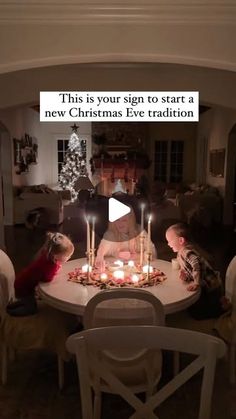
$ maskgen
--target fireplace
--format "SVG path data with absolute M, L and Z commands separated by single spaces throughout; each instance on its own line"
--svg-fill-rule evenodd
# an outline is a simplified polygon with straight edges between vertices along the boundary
M 125 192 L 131 195 L 135 193 L 135 187 L 138 180 L 142 175 L 144 175 L 149 165 L 149 161 L 145 160 L 145 158 L 136 157 L 130 158 L 126 156 L 114 158 L 114 157 L 102 157 L 94 157 L 91 161 L 92 167 L 92 171 L 94 175 L 95 183 L 98 183 L 98 193 L 102 195 L 110 196 L 116 192 Z

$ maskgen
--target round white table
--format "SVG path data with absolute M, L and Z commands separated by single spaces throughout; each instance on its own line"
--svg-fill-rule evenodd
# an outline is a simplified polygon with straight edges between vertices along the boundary
M 90 286 L 85 286 L 74 282 L 68 281 L 68 273 L 72 271 L 77 267 L 84 265 L 86 263 L 86 259 L 82 258 L 69 261 L 63 265 L 62 269 L 55 277 L 52 282 L 39 284 L 39 291 L 42 298 L 46 303 L 56 308 L 66 312 L 78 315 L 83 315 L 86 306 L 88 302 L 93 296 L 102 290 L 98 287 Z M 200 292 L 199 290 L 191 292 L 186 289 L 187 285 L 182 282 L 179 278 L 179 274 L 178 270 L 173 270 L 170 262 L 156 259 L 158 260 L 152 261 L 152 265 L 165 273 L 167 279 L 158 285 L 144 288 L 158 298 L 163 303 L 165 314 L 169 314 L 183 310 L 192 305 L 199 298 Z M 129 304 L 129 309 L 132 310 L 135 306 Z

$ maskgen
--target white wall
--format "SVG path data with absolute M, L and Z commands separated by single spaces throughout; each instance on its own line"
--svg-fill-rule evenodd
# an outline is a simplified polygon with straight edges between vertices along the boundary
M 69 138 L 71 133 L 71 123 L 41 123 L 39 120 L 39 113 L 32 109 L 27 107 L 21 107 L 16 110 L 0 112 L 0 119 L 8 128 L 12 138 L 16 137 L 20 139 L 26 133 L 33 137 L 33 141 L 36 141 L 38 145 L 38 164 L 29 166 L 29 172 L 22 173 L 19 175 L 16 174 L 16 167 L 13 167 L 13 185 L 31 185 L 44 183 L 45 184 L 53 185 L 57 183 L 57 173 L 56 169 L 57 159 L 57 138 Z M 91 123 L 80 123 L 78 132 L 88 143 L 88 151 L 87 160 L 89 161 L 91 154 Z
M 225 194 L 226 174 L 226 168 L 228 156 L 228 148 L 227 150 L 229 132 L 233 126 L 236 122 L 236 111 L 222 108 L 215 108 L 213 112 L 211 127 L 209 134 L 209 138 L 208 151 L 216 149 L 226 148 L 225 166 L 225 170 L 224 177 L 220 178 L 221 177 L 215 177 L 210 174 L 209 167 L 209 153 L 208 156 L 208 166 L 207 181 L 210 185 L 218 187 L 221 191 L 223 195 Z
M 206 112 L 200 115 L 200 119 L 197 128 L 197 159 L 196 182 L 199 184 L 203 184 L 207 183 L 208 169 L 208 156 L 209 152 L 208 151 L 210 134 L 212 126 L 213 120 L 214 111 L 211 109 Z
M 233 197 L 230 185 L 234 176 L 234 168 L 236 160 L 235 153 L 232 153 L 228 148 L 229 134 L 236 122 L 236 111 L 234 110 L 221 107 L 217 107 L 210 110 L 203 114 L 198 125 L 198 142 L 201 142 L 203 138 L 206 138 L 208 143 L 207 154 L 207 164 L 206 183 L 212 186 L 217 187 L 224 198 L 224 224 L 232 224 L 233 216 L 233 208 L 232 201 Z M 216 149 L 226 148 L 225 165 L 224 177 L 215 177 L 210 174 L 209 165 L 209 151 Z M 201 153 L 198 157 L 198 162 L 202 158 Z M 227 189 L 231 191 L 231 193 L 227 193 Z M 232 168 L 227 171 L 227 167 Z
M 177 0 L 173 1 L 157 0 L 149 2 L 145 0 L 79 0 L 71 2 L 64 0 L 43 1 L 37 2 L 30 0 L 10 0 L 0 2 L 0 37 L 2 41 L 0 47 L 0 73 L 4 72 L 69 63 L 102 62 L 167 62 L 194 65 L 205 67 L 220 68 L 235 71 L 236 67 L 236 52 L 233 40 L 236 36 L 235 16 L 236 11 L 232 0 L 205 0 L 201 2 L 197 0 Z

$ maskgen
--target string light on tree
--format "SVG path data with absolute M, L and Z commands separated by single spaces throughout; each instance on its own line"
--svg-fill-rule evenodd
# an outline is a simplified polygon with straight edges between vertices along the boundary
M 59 177 L 59 184 L 62 189 L 69 189 L 71 193 L 72 201 L 74 201 L 77 199 L 78 191 L 76 187 L 75 189 L 75 184 L 79 177 L 88 177 L 86 165 L 86 141 L 79 138 L 78 133 L 78 127 L 75 123 L 72 127 L 72 133 L 69 140 L 68 149 L 66 153 L 64 163 L 60 172 Z

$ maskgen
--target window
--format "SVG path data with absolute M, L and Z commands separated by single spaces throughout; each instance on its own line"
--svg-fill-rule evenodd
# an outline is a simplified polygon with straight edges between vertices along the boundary
M 171 182 L 175 182 L 177 183 L 182 181 L 183 177 L 183 162 L 184 142 L 182 141 L 171 141 L 170 163 L 170 170 L 169 181 Z
M 225 157 L 225 149 L 218 149 L 214 150 L 211 150 L 210 153 L 210 173 L 212 176 L 219 177 L 224 177 L 224 173 Z
M 174 140 L 168 141 L 156 141 L 155 144 L 154 170 L 154 179 L 164 182 L 169 182 L 178 183 L 183 180 L 183 168 L 184 146 L 184 141 Z
M 62 167 L 65 160 L 66 152 L 68 151 L 69 141 L 68 139 L 58 139 L 57 142 L 57 152 L 58 158 L 57 162 L 58 172 L 58 179 Z M 83 157 L 86 161 L 86 140 L 82 140 L 81 142 Z
M 63 139 L 59 139 L 58 138 L 57 143 L 58 163 L 58 178 L 60 173 L 63 164 L 64 162 L 65 157 L 68 146 L 69 140 Z
M 167 174 L 168 156 L 168 142 L 166 141 L 156 141 L 155 144 L 155 160 L 154 179 L 157 180 L 165 182 L 166 182 L 167 178 Z

